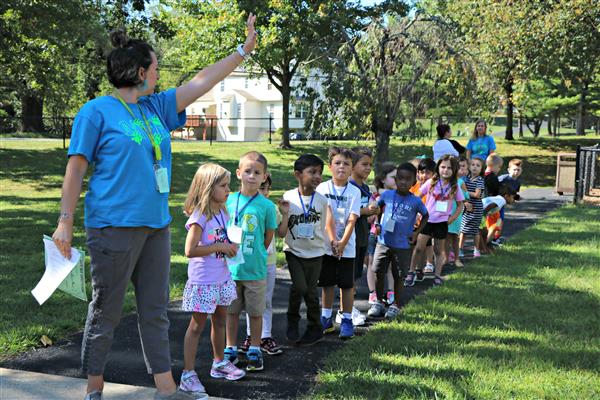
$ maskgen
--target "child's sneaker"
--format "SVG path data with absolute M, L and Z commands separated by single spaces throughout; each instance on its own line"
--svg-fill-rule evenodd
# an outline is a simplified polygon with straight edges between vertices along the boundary
M 184 371 L 181 376 L 181 381 L 179 387 L 180 390 L 188 394 L 197 399 L 208 398 L 208 396 L 204 387 L 200 381 L 195 371 Z
M 247 355 L 248 362 L 246 368 L 247 371 L 261 371 L 264 369 L 263 362 L 262 352 L 260 350 L 250 349 L 247 354 L 246 357 Z
M 270 355 L 276 355 L 284 353 L 281 347 L 281 346 L 277 344 L 273 338 L 269 337 L 267 338 L 262 338 L 260 346 L 262 351 L 263 351 Z
M 440 286 L 444 283 L 443 278 L 437 275 L 436 275 L 433 280 L 433 285 L 436 286 Z
M 87 393 L 84 399 L 85 400 L 102 400 L 102 392 L 100 391 L 92 391 L 94 392 Z
M 335 330 L 332 317 L 326 318 L 328 317 L 321 316 L 321 324 L 323 329 L 323 333 L 325 334 L 334 332 Z
M 373 291 L 369 293 L 369 295 L 368 304 L 371 305 L 377 302 L 377 295 L 375 291 Z
M 465 256 L 464 251 L 461 249 L 460 248 L 459 254 L 459 258 L 464 258 Z
M 388 291 L 386 295 L 387 304 L 389 305 L 393 305 L 395 300 L 395 298 L 394 291 Z
M 352 319 L 344 318 L 343 317 L 340 327 L 340 331 L 339 338 L 343 340 L 349 339 L 353 337 L 354 335 L 354 326 L 352 322 Z
M 473 258 L 476 258 L 481 257 L 481 253 L 480 252 L 476 247 L 473 251 Z
M 239 360 L 238 356 L 238 352 L 231 347 L 227 347 L 224 351 L 224 359 L 229 361 L 230 362 L 234 365 L 236 365 L 237 364 Z
M 455 253 L 452 251 L 450 251 L 448 255 L 448 262 L 451 263 L 455 261 L 456 257 L 455 258 Z
M 400 309 L 394 304 L 392 304 L 388 309 L 386 313 L 385 314 L 385 318 L 388 319 L 394 319 L 399 315 L 400 311 Z
M 435 270 L 435 268 L 433 264 L 429 263 L 427 263 L 423 269 L 423 272 L 425 276 L 430 278 L 433 277 Z
M 423 271 L 419 269 L 418 268 L 415 272 L 415 282 L 420 282 L 424 281 L 425 277 Z
M 455 263 L 455 267 L 460 268 L 464 267 L 464 265 L 460 259 L 456 259 Z
M 385 312 L 385 308 L 383 304 L 379 302 L 378 302 L 374 304 L 373 304 L 368 311 L 368 316 L 371 317 L 380 317 L 384 316 Z
M 247 335 L 242 345 L 238 346 L 238 350 L 241 354 L 242 353 L 246 354 L 251 344 L 251 337 Z
M 362 326 L 366 324 L 366 316 L 360 312 L 357 308 L 353 307 L 352 310 L 352 317 L 353 325 L 356 326 Z
M 213 362 L 210 373 L 211 377 L 219 379 L 220 378 L 225 378 L 226 380 L 233 381 L 238 380 L 242 378 L 246 375 L 245 371 L 236 367 L 230 361 L 224 360 L 220 362 Z
M 408 272 L 407 276 L 405 278 L 404 282 L 404 286 L 410 287 L 414 286 L 415 282 L 416 275 L 415 272 Z

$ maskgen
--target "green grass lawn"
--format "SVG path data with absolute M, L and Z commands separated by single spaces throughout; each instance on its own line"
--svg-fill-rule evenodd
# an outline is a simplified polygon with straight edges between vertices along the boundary
M 433 289 L 418 297 L 405 308 L 398 322 L 377 324 L 369 332 L 330 356 L 318 377 L 315 392 L 308 395 L 312 399 L 600 399 L 600 267 L 600 208 L 567 206 L 552 213 L 539 223 L 516 236 L 494 256 L 471 263 L 462 271 L 451 276 L 443 287 Z
M 0 358 L 7 357 L 39 345 L 41 334 L 56 340 L 83 327 L 87 304 L 57 291 L 41 308 L 29 293 L 43 274 L 43 255 L 42 234 L 53 234 L 59 209 L 60 192 L 66 161 L 66 153 L 60 140 L 0 140 L 0 293 L 4 294 L 0 306 Z M 208 143 L 190 142 L 174 142 L 173 147 L 173 184 L 170 202 L 172 217 L 172 256 L 171 291 L 173 299 L 180 296 L 185 283 L 187 261 L 183 254 L 185 236 L 184 217 L 180 209 L 188 186 L 199 163 L 209 161 L 218 162 L 231 171 L 235 170 L 240 155 L 249 150 L 263 151 L 269 161 L 274 180 L 273 197 L 280 197 L 283 191 L 296 186 L 292 173 L 292 163 L 302 152 L 313 152 L 325 158 L 328 144 L 317 142 L 296 142 L 293 150 L 281 150 L 266 143 L 217 143 L 210 147 Z M 573 151 L 577 143 L 590 144 L 597 142 L 598 138 L 585 138 L 522 140 L 508 144 L 501 139 L 498 144 L 499 153 L 508 158 L 517 156 L 526 160 L 524 176 L 525 186 L 551 186 L 554 182 L 556 151 Z M 431 141 L 409 142 L 392 141 L 391 154 L 394 161 L 399 162 L 431 151 Z M 75 247 L 84 247 L 83 206 L 80 201 L 77 212 L 74 242 Z M 125 313 L 132 311 L 135 306 L 131 292 L 126 299 Z M 352 146 L 358 142 L 346 142 L 342 145 Z M 373 142 L 359 142 L 369 146 Z

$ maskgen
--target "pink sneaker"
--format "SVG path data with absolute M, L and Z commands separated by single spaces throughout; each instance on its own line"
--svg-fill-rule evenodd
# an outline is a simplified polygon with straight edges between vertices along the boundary
M 455 253 L 452 251 L 450 251 L 448 255 L 448 262 L 451 263 L 455 261 Z
M 473 251 L 473 258 L 476 258 L 481 257 L 481 254 L 479 250 L 475 248 Z
M 180 386 L 179 387 L 181 391 L 192 393 L 196 395 L 199 394 L 205 394 L 206 390 L 200 381 L 195 371 L 183 371 L 181 378 Z
M 238 380 L 242 378 L 246 375 L 245 371 L 238 368 L 229 361 L 225 359 L 224 361 L 217 363 L 213 361 L 212 367 L 210 373 L 211 377 L 216 378 L 224 378 L 228 380 L 233 381 Z
M 370 305 L 374 304 L 378 302 L 377 297 L 377 295 L 375 291 L 371 292 L 369 294 L 368 304 Z

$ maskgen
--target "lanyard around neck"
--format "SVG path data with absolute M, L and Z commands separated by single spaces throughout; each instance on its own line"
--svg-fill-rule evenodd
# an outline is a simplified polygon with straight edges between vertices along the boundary
M 153 147 L 155 159 L 160 162 L 162 158 L 162 153 L 160 147 L 156 142 L 152 133 L 151 127 L 142 109 L 138 102 L 138 108 L 143 119 L 145 124 L 145 128 L 141 127 L 147 135 Z M 133 112 L 129 106 L 120 95 L 118 92 L 113 93 L 115 96 L 127 110 L 135 121 L 136 117 Z
M 236 227 L 238 224 L 238 220 L 239 214 L 243 213 L 244 211 L 248 206 L 259 194 L 259 192 L 258 192 L 250 198 L 242 208 L 238 211 L 239 207 L 239 202 L 241 194 L 241 192 L 238 192 L 238 194 L 236 204 L 235 223 Z
M 299 190 L 298 189 L 298 193 L 301 205 L 302 205 L 303 212 L 305 219 L 305 223 L 306 221 L 307 223 L 310 212 L 311 207 L 312 209 L 313 199 L 314 201 L 315 192 L 313 192 L 311 198 L 308 208 L 308 211 L 306 208 L 303 201 L 302 196 Z
M 331 188 L 331 192 L 335 195 L 336 201 L 336 208 L 338 208 L 339 207 L 340 199 L 343 199 L 343 197 L 348 187 L 348 184 L 345 186 L 341 194 L 339 194 L 333 183 L 333 181 L 330 181 Z
M 350 183 L 352 184 L 360 190 L 362 194 L 363 194 L 369 198 L 369 200 L 372 196 L 372 194 L 369 189 L 365 190 L 363 187 L 367 185 L 360 185 L 353 179 L 349 179 Z

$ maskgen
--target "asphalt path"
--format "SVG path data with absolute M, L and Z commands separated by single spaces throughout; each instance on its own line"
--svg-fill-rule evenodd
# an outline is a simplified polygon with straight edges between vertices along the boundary
M 321 342 L 311 347 L 297 347 L 285 344 L 287 298 L 291 282 L 287 269 L 281 268 L 277 272 L 277 281 L 273 299 L 273 331 L 275 339 L 284 344 L 284 353 L 276 356 L 264 355 L 265 371 L 249 373 L 243 380 L 235 382 L 213 379 L 209 375 L 211 356 L 209 333 L 210 329 L 208 323 L 200 342 L 196 369 L 209 395 L 232 399 L 290 399 L 305 394 L 310 390 L 326 356 L 345 344 L 334 335 L 329 335 Z M 115 333 L 115 338 L 106 367 L 105 378 L 108 382 L 140 386 L 153 386 L 153 379 L 146 372 L 139 339 L 135 314 L 123 317 Z M 36 349 L 1 363 L 0 367 L 71 377 L 83 378 L 80 369 L 80 351 L 82 332 L 74 334 L 50 347 Z M 507 209 L 504 234 L 507 238 L 533 224 L 547 212 L 570 200 L 570 197 L 554 195 L 551 189 L 524 189 L 521 201 Z M 176 301 L 169 305 L 171 355 L 173 372 L 178 381 L 183 364 L 183 338 L 191 315 L 180 311 L 180 302 Z M 432 285 L 427 281 L 404 290 L 400 303 L 405 304 L 418 295 L 422 294 Z M 358 295 L 355 304 L 364 313 L 368 308 L 366 282 L 364 277 L 357 289 Z M 367 326 L 357 329 L 357 335 L 366 334 L 369 326 L 378 321 L 368 321 Z M 240 332 L 245 329 L 245 318 L 240 321 Z M 301 323 L 301 333 L 306 322 L 304 318 Z M 452 273 L 452 268 L 448 268 L 446 273 Z M 301 313 L 305 316 L 303 307 Z

